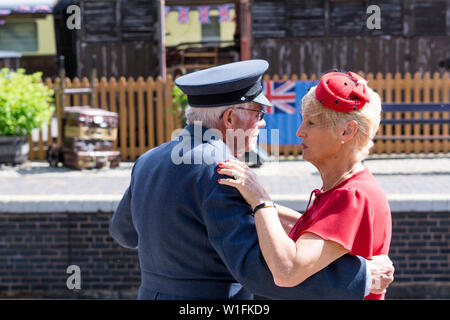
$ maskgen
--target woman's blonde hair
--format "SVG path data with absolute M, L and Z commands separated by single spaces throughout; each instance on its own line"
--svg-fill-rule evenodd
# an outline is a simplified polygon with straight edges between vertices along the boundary
M 338 112 L 325 107 L 317 100 L 315 94 L 316 86 L 310 89 L 307 94 L 301 100 L 302 114 L 318 119 L 318 121 L 322 126 L 331 128 L 333 133 L 337 134 L 338 130 L 348 122 L 354 120 L 358 125 L 358 129 L 353 140 L 356 159 L 360 161 L 366 158 L 374 144 L 372 141 L 378 130 L 380 124 L 381 112 L 381 100 L 378 94 L 367 86 L 369 94 L 370 100 L 363 108 L 356 111 L 346 113 L 342 112 Z

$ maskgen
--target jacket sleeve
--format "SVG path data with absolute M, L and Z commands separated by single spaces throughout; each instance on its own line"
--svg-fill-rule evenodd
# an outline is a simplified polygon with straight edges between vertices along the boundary
M 218 176 L 210 177 L 214 183 L 210 185 L 210 192 L 203 203 L 203 217 L 208 233 L 209 240 L 235 279 L 242 284 L 251 292 L 258 295 L 274 299 L 363 299 L 366 285 L 366 263 L 363 258 L 347 254 L 332 263 L 324 269 L 310 277 L 296 287 L 279 287 L 275 285 L 272 275 L 264 260 L 258 244 L 257 234 L 253 218 L 250 214 L 250 207 L 241 196 L 237 189 L 216 183 Z
M 132 219 L 131 204 L 132 194 L 133 174 L 137 161 L 132 170 L 130 186 L 126 190 L 113 215 L 110 222 L 109 229 L 111 236 L 122 246 L 128 248 L 136 249 L 138 245 L 138 235 L 133 223 Z

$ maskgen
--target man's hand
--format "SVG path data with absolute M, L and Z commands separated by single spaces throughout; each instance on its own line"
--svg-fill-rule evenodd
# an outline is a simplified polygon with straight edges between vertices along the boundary
M 372 284 L 370 293 L 377 294 L 382 294 L 386 292 L 386 289 L 394 279 L 393 275 L 395 270 L 392 262 L 387 255 L 381 255 L 372 257 L 374 258 L 370 261 L 368 261 L 370 268 L 372 279 Z

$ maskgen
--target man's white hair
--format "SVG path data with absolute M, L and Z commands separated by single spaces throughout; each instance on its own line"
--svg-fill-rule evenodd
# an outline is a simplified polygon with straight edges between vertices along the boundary
M 209 128 L 217 128 L 220 117 L 226 110 L 232 108 L 236 111 L 240 111 L 239 109 L 235 109 L 237 106 L 245 108 L 248 103 L 244 104 L 232 105 L 227 106 L 215 107 L 204 107 L 200 108 L 196 107 L 188 107 L 185 111 L 185 115 L 187 120 L 187 124 L 192 124 L 196 121 L 201 122 L 202 126 Z

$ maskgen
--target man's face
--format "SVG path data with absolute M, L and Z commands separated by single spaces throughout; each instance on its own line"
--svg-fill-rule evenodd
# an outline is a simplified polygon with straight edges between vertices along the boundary
M 260 104 L 253 102 L 239 106 L 235 113 L 236 119 L 232 127 L 232 132 L 227 131 L 227 134 L 232 134 L 226 140 L 230 142 L 229 138 L 232 138 L 233 144 L 233 152 L 235 156 L 240 156 L 256 147 L 259 130 L 265 126 L 265 122 L 264 119 L 259 120 L 259 112 L 264 108 Z

